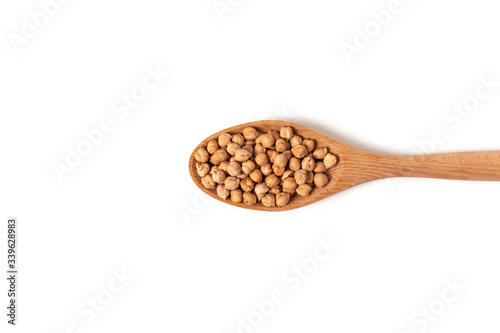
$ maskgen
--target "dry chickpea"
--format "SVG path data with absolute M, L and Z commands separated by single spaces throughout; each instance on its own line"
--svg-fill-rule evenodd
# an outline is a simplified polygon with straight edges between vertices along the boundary
M 256 144 L 254 148 L 254 152 L 255 154 L 266 153 L 267 149 L 260 144 L 259 142 L 258 144 Z
M 228 161 L 223 161 L 225 162 L 221 162 L 218 167 L 220 171 L 221 170 L 225 172 L 228 173 L 228 167 L 230 162 Z
M 258 169 L 256 169 L 252 171 L 249 176 L 255 183 L 259 183 L 262 182 L 263 177 L 262 176 L 262 172 Z
M 211 175 L 209 174 L 208 174 L 200 179 L 205 188 L 210 189 L 214 189 L 215 187 L 215 182 L 213 180 Z
M 256 184 L 254 188 L 254 192 L 258 194 L 261 193 L 267 193 L 269 190 L 270 189 L 265 182 L 261 182 L 261 183 Z
M 280 184 L 280 180 L 276 174 L 269 174 L 265 179 L 265 183 L 266 181 L 267 186 L 271 188 L 276 186 Z
M 219 136 L 218 141 L 218 143 L 220 147 L 225 147 L 231 142 L 232 136 L 231 134 L 227 133 L 223 133 Z
M 300 169 L 301 167 L 301 163 L 300 159 L 296 158 L 297 157 L 292 157 L 290 160 L 288 165 L 289 167 L 292 171 L 296 171 Z
M 299 185 L 296 190 L 296 193 L 302 196 L 308 196 L 312 190 L 312 187 L 310 185 L 306 184 L 301 184 L 303 185 Z
M 264 148 L 272 148 L 275 142 L 275 138 L 274 138 L 273 134 L 269 133 L 268 134 L 264 134 L 261 139 L 260 142 Z
M 296 188 L 297 188 L 297 184 L 294 179 L 295 178 L 289 178 L 285 179 L 282 186 L 283 192 L 286 192 L 291 194 L 294 193 Z
M 298 145 L 302 144 L 302 138 L 296 135 L 294 135 L 289 141 L 291 147 L 294 147 Z
M 237 149 L 234 156 L 236 161 L 241 162 L 247 161 L 252 155 L 253 154 L 246 149 L 240 148 L 241 149 Z
M 311 156 L 306 156 L 302 161 L 302 165 L 301 163 L 302 169 L 309 171 L 313 171 L 315 166 L 315 161 L 313 157 Z
M 255 128 L 251 127 L 248 127 L 243 130 L 243 135 L 246 140 L 254 140 L 258 137 L 259 133 Z
M 210 167 L 211 166 L 207 163 L 197 162 L 196 165 L 197 173 L 200 177 L 204 177 L 205 176 L 209 173 Z
M 245 140 L 243 136 L 244 135 L 238 134 L 236 134 L 232 136 L 232 142 L 233 142 L 240 145 L 240 146 L 244 144 Z
M 282 127 L 280 130 L 280 137 L 288 140 L 292 138 L 293 136 L 293 131 L 291 127 Z
M 329 169 L 337 164 L 338 160 L 337 156 L 331 153 L 328 153 L 325 157 L 323 161 L 325 165 L 326 169 Z
M 315 164 L 315 166 L 313 170 L 314 173 L 322 173 L 326 171 L 326 168 L 323 162 L 321 161 L 316 161 Z
M 315 149 L 313 153 L 313 157 L 316 159 L 322 159 L 327 155 L 328 151 L 329 150 L 325 147 L 323 147 Z
M 270 189 L 269 192 L 270 193 L 275 195 L 281 192 L 281 186 L 277 185 L 279 186 L 276 186 Z
M 273 172 L 272 167 L 273 166 L 269 163 L 264 165 L 263 164 L 260 169 L 263 175 L 267 176 L 271 174 Z
M 280 207 L 284 206 L 288 203 L 290 199 L 290 195 L 289 193 L 281 192 L 277 194 L 276 195 L 276 205 Z
M 276 174 L 278 176 L 282 176 L 284 173 L 286 169 L 284 168 L 286 167 L 280 167 L 276 164 L 273 164 L 273 165 L 272 169 L 275 175 Z
M 264 153 L 258 153 L 255 158 L 255 163 L 260 166 L 262 166 L 269 163 L 269 161 L 267 155 Z
M 293 156 L 300 159 L 300 158 L 304 158 L 307 154 L 307 148 L 303 145 L 297 145 L 291 149 Z
M 254 146 L 255 145 L 255 141 L 251 140 L 246 140 L 244 145 Z
M 251 192 L 244 192 L 243 195 L 243 202 L 248 205 L 253 205 L 257 202 L 257 198 L 255 194 Z
M 209 158 L 209 154 L 207 150 L 206 149 L 202 147 L 203 148 L 199 148 L 198 150 L 195 154 L 195 159 L 199 162 L 208 162 Z
M 234 177 L 227 177 L 224 182 L 225 187 L 229 190 L 235 190 L 239 187 L 240 181 L 238 178 Z
M 218 149 L 219 151 L 219 146 L 216 140 L 210 140 L 207 145 L 207 150 L 209 154 L 214 154 Z
M 229 195 L 230 195 L 230 191 L 227 189 L 226 189 L 224 185 L 218 185 L 217 188 L 217 195 L 223 199 L 224 200 L 226 200 Z
M 301 185 L 305 184 L 307 180 L 307 171 L 305 170 L 297 170 L 294 175 L 294 179 L 296 183 L 296 184 Z
M 305 139 L 302 144 L 306 147 L 309 153 L 313 151 L 315 147 L 315 143 L 314 140 L 310 139 Z
M 290 160 L 292 156 L 291 150 L 286 150 L 281 154 L 284 154 L 287 158 L 287 160 Z
M 254 188 L 254 182 L 249 178 L 251 177 L 246 177 L 246 178 L 240 181 L 240 186 L 243 191 L 246 192 L 252 191 Z
M 276 140 L 275 145 L 276 151 L 281 152 L 285 151 L 285 150 L 289 149 L 289 145 L 288 144 L 283 138 L 278 138 L 280 139 Z
M 218 149 L 210 158 L 210 163 L 216 165 L 220 164 L 220 163 L 229 159 L 229 155 L 228 154 L 225 150 L 221 149 Z
M 242 169 L 240 163 L 236 162 L 230 162 L 228 166 L 227 171 L 229 175 L 235 177 L 241 173 Z
M 225 172 L 216 168 L 211 175 L 212 175 L 212 178 L 215 183 L 222 184 L 224 181 L 226 177 L 226 176 Z
M 238 203 L 242 202 L 242 197 L 243 193 L 241 189 L 235 189 L 237 190 L 233 190 L 229 193 L 231 193 L 231 201 Z
M 319 187 L 321 188 L 325 186 L 328 182 L 328 179 L 326 175 L 321 173 L 319 174 L 315 174 L 314 177 L 314 184 Z
M 253 161 L 249 160 L 248 160 L 242 163 L 242 171 L 247 174 L 250 174 L 256 167 L 255 163 Z
M 266 207 L 274 207 L 275 205 L 275 196 L 272 194 L 266 194 L 261 200 L 262 204 Z
M 280 153 L 275 150 L 268 150 L 266 153 L 270 163 L 274 163 L 274 159 L 279 155 L 279 154 Z
M 285 168 L 288 162 L 288 159 L 286 154 L 282 153 L 282 154 L 277 155 L 274 160 L 274 165 L 275 165 L 280 168 Z
M 257 144 L 260 144 L 261 143 L 262 135 L 264 134 L 259 134 L 255 140 L 256 145 Z

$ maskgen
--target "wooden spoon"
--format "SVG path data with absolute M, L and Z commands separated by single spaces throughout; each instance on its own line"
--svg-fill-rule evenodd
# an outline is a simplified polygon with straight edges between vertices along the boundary
M 235 126 L 213 134 L 198 145 L 191 155 L 189 162 L 189 171 L 194 182 L 201 190 L 213 198 L 234 206 L 255 210 L 274 211 L 281 211 L 295 209 L 315 202 L 346 189 L 369 181 L 393 177 L 416 177 L 463 180 L 500 181 L 500 151 L 492 151 L 400 156 L 375 153 L 350 146 L 299 124 L 284 121 L 268 120 L 252 122 Z M 201 147 L 206 147 L 209 140 L 217 139 L 221 133 L 242 133 L 243 129 L 250 126 L 254 127 L 261 132 L 265 133 L 271 130 L 278 130 L 282 127 L 291 126 L 295 134 L 304 138 L 314 139 L 317 147 L 327 147 L 330 151 L 338 156 L 338 164 L 325 172 L 331 181 L 323 188 L 313 187 L 312 193 L 308 197 L 303 197 L 297 194 L 291 196 L 289 203 L 282 207 L 266 207 L 259 203 L 252 205 L 247 205 L 243 203 L 234 203 L 229 199 L 223 200 L 217 195 L 215 190 L 205 189 L 196 171 L 194 154 Z

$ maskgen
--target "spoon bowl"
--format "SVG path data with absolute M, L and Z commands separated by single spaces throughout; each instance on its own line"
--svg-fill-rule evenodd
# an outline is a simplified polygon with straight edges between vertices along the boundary
M 213 198 L 225 203 L 242 208 L 267 211 L 284 211 L 302 207 L 318 201 L 349 188 L 369 181 L 393 177 L 415 177 L 468 180 L 500 181 L 500 151 L 475 152 L 400 156 L 375 153 L 357 148 L 348 145 L 302 125 L 285 121 L 269 120 L 264 120 L 242 124 L 225 129 L 210 136 L 201 142 L 194 150 L 189 159 L 189 172 L 196 185 L 205 193 Z M 291 196 L 288 204 L 284 206 L 266 207 L 260 204 L 250 205 L 232 202 L 229 198 L 224 200 L 218 196 L 214 190 L 210 190 L 204 187 L 196 170 L 196 160 L 194 155 L 199 148 L 206 147 L 209 140 L 215 140 L 223 133 L 241 133 L 245 127 L 253 127 L 263 134 L 271 130 L 278 130 L 287 126 L 292 127 L 294 134 L 298 135 L 303 138 L 313 139 L 316 143 L 316 147 L 326 147 L 339 158 L 337 165 L 325 171 L 330 181 L 324 188 L 314 187 L 309 196 L 304 197 L 297 195 Z

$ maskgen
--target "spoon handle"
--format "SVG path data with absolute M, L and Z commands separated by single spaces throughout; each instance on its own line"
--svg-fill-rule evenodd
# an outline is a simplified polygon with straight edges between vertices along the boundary
M 481 151 L 479 152 L 472 152 L 450 153 L 422 155 L 400 156 L 390 156 L 389 159 L 393 166 L 386 168 L 388 177 L 417 177 L 447 179 L 464 180 L 493 181 L 500 181 L 500 151 Z M 381 162 L 380 158 L 375 159 Z

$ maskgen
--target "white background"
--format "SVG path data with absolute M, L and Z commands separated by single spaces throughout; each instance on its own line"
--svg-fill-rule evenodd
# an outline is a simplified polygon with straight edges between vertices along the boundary
M 417 142 L 430 139 L 434 128 L 442 128 L 447 138 L 427 149 L 434 152 L 500 149 L 500 86 L 455 128 L 443 120 L 446 110 L 474 95 L 480 75 L 500 82 L 499 6 L 493 1 L 400 1 L 400 12 L 348 62 L 341 49 L 341 42 L 353 44 L 357 30 L 374 20 L 369 12 L 387 9 L 389 1 L 291 1 L 233 0 L 222 20 L 211 1 L 69 1 L 37 32 L 16 49 L 10 40 L 42 7 L 34 0 L 1 3 L 0 122 L 0 203 L 2 268 L 5 272 L 5 231 L 8 216 L 19 218 L 19 269 L 18 326 L 14 329 L 6 324 L 7 280 L 0 280 L 1 332 L 237 332 L 239 316 L 245 319 L 257 310 L 253 302 L 268 299 L 273 288 L 286 292 L 286 300 L 256 327 L 242 332 L 451 332 L 498 331 L 500 327 L 499 214 L 500 183 L 410 179 L 393 182 L 382 180 L 362 185 L 301 209 L 277 214 L 239 209 L 202 196 L 189 177 L 187 163 L 191 150 L 209 134 L 240 123 L 264 119 L 281 119 L 301 123 L 354 146 L 392 154 L 420 153 Z M 68 146 L 74 148 L 85 139 L 81 131 L 95 129 L 103 118 L 112 119 L 115 129 L 60 181 L 53 169 L 53 162 L 65 163 Z M 341 246 L 293 292 L 282 277 L 294 265 L 309 260 L 317 245 L 317 237 L 335 239 Z M 124 120 L 112 108 L 113 102 L 142 83 L 148 66 L 170 73 Z M 114 272 L 123 271 L 134 278 L 90 319 L 77 313 L 91 297 L 105 297 Z M 439 301 L 449 279 L 468 288 L 441 310 Z M 442 312 L 425 326 L 409 323 L 415 312 L 432 304 Z

